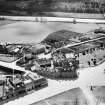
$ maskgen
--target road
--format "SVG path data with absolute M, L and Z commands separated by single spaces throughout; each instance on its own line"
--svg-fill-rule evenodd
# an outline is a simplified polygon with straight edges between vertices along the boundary
M 80 74 L 78 79 L 73 81 L 74 80 L 70 81 L 69 80 L 67 81 L 62 81 L 64 80 L 60 81 L 62 80 L 59 81 L 48 79 L 49 86 L 48 87 L 35 92 L 26 96 L 20 98 L 13 101 L 11 101 L 5 104 L 6 105 L 29 105 L 33 103 L 37 102 L 44 99 L 55 95 L 65 91 L 69 90 L 73 88 L 80 87 L 80 88 L 84 86 L 89 86 L 93 85 L 98 86 L 105 86 L 105 75 L 103 70 L 105 69 L 105 62 L 100 65 L 96 67 L 93 67 L 82 69 L 79 71 Z
M 18 20 L 25 21 L 29 21 L 42 22 L 72 22 L 73 24 L 74 21 L 78 23 L 103 23 L 101 24 L 105 23 L 105 20 L 103 19 L 99 19 L 95 18 L 97 19 L 93 19 L 89 18 L 91 19 L 77 18 L 71 18 L 57 17 L 43 17 L 45 16 L 41 17 L 37 16 L 38 17 L 32 16 L 2 16 L 1 14 L 0 18 L 9 19 L 9 20 L 13 20 L 17 21 Z

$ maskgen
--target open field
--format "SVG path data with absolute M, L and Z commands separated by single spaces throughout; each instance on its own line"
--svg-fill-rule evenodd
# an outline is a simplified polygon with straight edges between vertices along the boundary
M 0 42 L 5 43 L 5 42 L 18 43 L 37 43 L 41 41 L 47 37 L 47 36 L 53 32 L 54 32 L 64 29 L 64 30 L 73 31 L 81 33 L 85 33 L 89 31 L 93 30 L 100 27 L 100 26 L 105 27 L 104 25 L 91 24 L 79 23 L 75 24 L 71 23 L 67 23 L 53 22 L 42 23 L 38 22 L 15 22 L 17 23 L 10 24 L 0 27 Z

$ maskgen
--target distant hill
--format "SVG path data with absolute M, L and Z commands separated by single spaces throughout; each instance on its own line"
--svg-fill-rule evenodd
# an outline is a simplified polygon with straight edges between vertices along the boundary
M 83 13 L 104 13 L 105 11 L 105 0 L 0 0 L 0 14 L 7 15 L 41 15 L 46 14 L 43 12 L 66 12 Z

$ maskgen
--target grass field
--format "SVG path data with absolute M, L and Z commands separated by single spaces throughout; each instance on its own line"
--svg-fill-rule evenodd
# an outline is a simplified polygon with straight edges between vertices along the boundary
M 38 22 L 16 22 L 16 23 L 5 25 L 0 27 L 0 42 L 5 43 L 5 42 L 18 43 L 38 43 L 44 39 L 50 34 L 57 31 L 64 30 L 72 31 L 81 33 L 85 33 L 89 31 L 93 30 L 100 27 L 100 25 L 94 24 L 76 23 L 78 24 L 69 23 L 53 22 L 42 23 Z M 102 26 L 105 27 L 105 25 Z

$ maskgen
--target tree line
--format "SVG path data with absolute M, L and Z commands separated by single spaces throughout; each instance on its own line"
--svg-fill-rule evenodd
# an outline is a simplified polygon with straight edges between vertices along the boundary
M 7 14 L 5 13 L 10 14 L 17 14 L 15 15 L 19 14 L 17 15 L 24 13 L 24 15 L 32 15 L 36 13 L 51 12 L 67 12 L 84 13 L 104 13 L 105 11 L 105 1 L 103 0 L 0 0 L 0 13 L 3 14 L 1 13 Z

